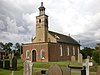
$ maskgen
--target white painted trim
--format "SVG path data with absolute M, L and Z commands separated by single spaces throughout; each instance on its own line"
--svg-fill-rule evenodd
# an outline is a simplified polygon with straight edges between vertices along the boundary
M 67 46 L 67 56 L 69 56 L 69 46 Z
M 63 56 L 62 47 L 62 45 L 60 45 L 60 56 Z

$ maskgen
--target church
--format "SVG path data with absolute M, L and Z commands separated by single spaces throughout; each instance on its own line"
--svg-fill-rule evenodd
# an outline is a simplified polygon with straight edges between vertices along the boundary
M 71 56 L 75 56 L 77 60 L 80 49 L 80 44 L 74 39 L 70 36 L 68 34 L 68 36 L 66 35 L 51 31 L 48 30 L 48 15 L 45 14 L 45 7 L 43 6 L 43 2 L 41 2 L 41 6 L 39 8 L 39 14 L 40 15 L 36 16 L 36 36 L 32 39 L 32 43 L 27 43 L 22 45 L 23 49 L 23 53 L 22 54 L 21 59 L 26 60 L 31 60 L 33 62 L 44 62 L 59 61 L 64 61 L 71 60 Z

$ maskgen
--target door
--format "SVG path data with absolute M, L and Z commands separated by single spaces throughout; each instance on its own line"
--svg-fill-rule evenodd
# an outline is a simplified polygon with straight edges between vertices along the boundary
M 34 49 L 32 52 L 32 62 L 36 62 L 36 51 Z

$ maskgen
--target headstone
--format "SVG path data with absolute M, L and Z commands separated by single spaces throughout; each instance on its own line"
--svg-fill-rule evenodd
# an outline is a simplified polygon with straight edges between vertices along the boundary
M 80 65 L 83 61 L 83 57 L 81 53 L 78 55 L 78 63 L 80 63 Z
M 11 53 L 8 55 L 10 60 L 12 57 Z
M 3 68 L 3 62 L 4 61 L 0 60 L 0 68 Z
M 11 75 L 14 75 L 14 71 L 12 71 Z
M 27 60 L 24 62 L 24 70 L 23 75 L 32 75 L 32 67 L 33 63 L 31 61 Z
M 58 64 L 55 64 L 51 65 L 48 71 L 48 75 L 63 75 L 63 73 L 60 67 L 61 66 L 56 65 Z
M 63 75 L 70 75 L 70 69 L 66 67 L 62 67 L 61 70 L 62 68 Z
M 97 71 L 96 75 L 100 75 L 100 66 L 98 66 L 97 69 Z
M 14 57 L 14 53 L 12 53 L 12 59 Z
M 90 59 L 90 56 L 87 56 L 87 59 Z
M 3 59 L 5 59 L 5 55 L 3 55 Z
M 17 59 L 15 55 L 12 60 L 12 68 L 13 70 L 17 70 Z
M 76 60 L 75 56 L 72 56 L 71 58 L 71 62 L 74 63 L 76 62 Z
M 5 69 L 9 69 L 10 67 L 10 61 L 9 60 L 5 60 Z
M 0 61 L 1 59 L 1 52 L 0 54 Z

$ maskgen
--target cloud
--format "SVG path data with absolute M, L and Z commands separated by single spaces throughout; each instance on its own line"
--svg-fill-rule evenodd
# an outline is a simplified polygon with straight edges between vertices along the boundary
M 0 21 L 0 28 L 1 30 L 6 28 L 5 27 L 5 26 L 3 21 L 1 19 Z
M 18 33 L 18 30 L 16 25 L 16 21 L 15 20 L 11 20 L 8 16 L 6 19 L 7 23 L 7 31 L 11 33 Z
M 96 44 L 98 42 L 100 42 L 100 6 L 100 0 L 64 0 L 42 0 L 44 3 L 45 8 L 46 6 L 46 13 L 49 17 L 49 30 L 50 30 L 66 34 L 70 34 L 69 33 L 77 40 L 80 40 L 82 45 L 85 46 L 92 46 Z M 31 38 L 35 35 L 36 22 L 36 18 L 35 18 L 38 14 L 39 13 L 38 8 L 40 5 L 41 0 L 9 0 L 9 3 L 8 0 L 0 0 L 0 33 L 1 31 L 0 37 L 0 41 L 7 41 L 18 42 L 16 41 L 23 42 L 31 42 Z

